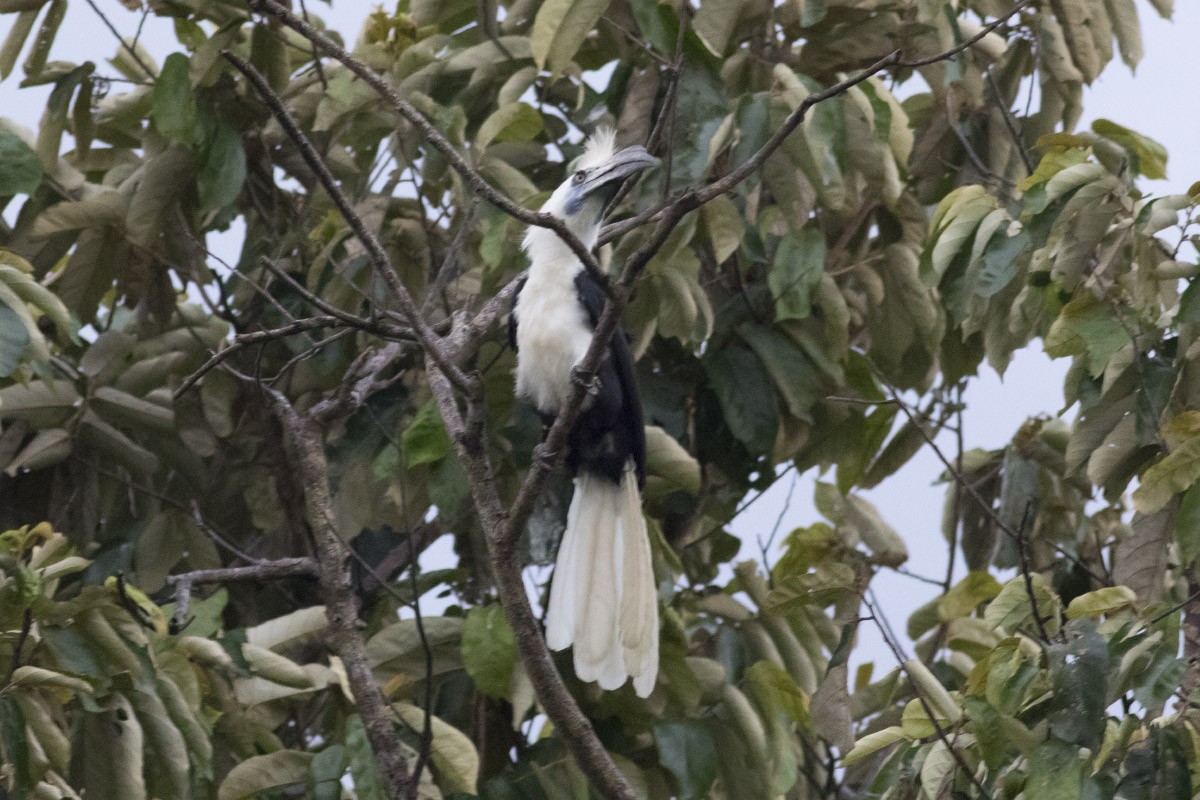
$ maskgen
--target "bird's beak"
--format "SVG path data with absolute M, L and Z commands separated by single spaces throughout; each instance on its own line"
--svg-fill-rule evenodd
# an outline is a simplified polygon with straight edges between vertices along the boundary
M 599 165 L 594 170 L 583 188 L 583 194 L 599 196 L 603 199 L 601 214 L 602 218 L 608 214 L 623 180 L 641 171 L 658 165 L 661 160 L 650 154 L 642 145 L 635 145 L 614 153 L 607 161 Z
M 589 191 L 614 184 L 638 172 L 658 165 L 661 160 L 650 154 L 642 145 L 634 145 L 614 153 L 607 161 L 596 168 L 589 179 L 587 189 Z

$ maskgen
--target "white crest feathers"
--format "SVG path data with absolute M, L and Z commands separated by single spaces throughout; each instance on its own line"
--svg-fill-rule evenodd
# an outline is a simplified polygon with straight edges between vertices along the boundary
M 574 169 L 586 169 L 602 163 L 611 158 L 615 152 L 616 130 L 608 126 L 603 126 L 596 129 L 586 142 L 584 152 L 575 162 Z

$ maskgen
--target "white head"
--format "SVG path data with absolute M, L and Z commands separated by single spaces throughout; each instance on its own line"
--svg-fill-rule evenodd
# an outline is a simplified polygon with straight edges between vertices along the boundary
M 563 219 L 584 245 L 590 248 L 594 246 L 602 222 L 621 184 L 626 177 L 658 164 L 659 160 L 638 144 L 615 152 L 615 130 L 603 128 L 596 131 L 586 144 L 584 153 L 574 162 L 572 175 L 556 189 L 540 210 Z M 556 233 L 548 229 L 534 226 L 527 232 L 525 246 L 532 258 L 538 250 L 551 248 L 551 239 L 562 244 Z

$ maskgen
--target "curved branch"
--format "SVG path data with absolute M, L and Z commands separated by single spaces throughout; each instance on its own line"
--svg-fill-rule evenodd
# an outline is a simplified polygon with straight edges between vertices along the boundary
M 469 407 L 465 422 L 450 385 L 432 364 L 428 364 L 429 381 L 450 437 L 468 475 L 473 500 L 484 532 L 492 572 L 505 617 L 513 631 L 522 663 L 530 679 L 539 702 L 588 779 L 606 800 L 635 800 L 633 789 L 598 739 L 591 723 L 581 710 L 563 681 L 545 642 L 539 621 L 534 615 L 523 581 L 514 532 L 520 533 L 544 475 L 532 468 L 521 490 L 521 497 L 530 497 L 529 503 L 520 500 L 505 514 L 485 445 L 486 439 L 481 407 L 476 403 Z

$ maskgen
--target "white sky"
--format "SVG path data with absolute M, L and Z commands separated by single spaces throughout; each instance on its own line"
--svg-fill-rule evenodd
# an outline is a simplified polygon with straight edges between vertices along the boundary
M 1092 88 L 1085 89 L 1083 129 L 1100 116 L 1121 123 L 1164 143 L 1170 155 L 1167 180 L 1147 183 L 1147 189 L 1155 193 L 1184 192 L 1200 175 L 1200 104 L 1195 101 L 1194 84 L 1200 72 L 1200 49 L 1195 41 L 1200 30 L 1200 3 L 1178 2 L 1173 23 L 1161 20 L 1145 0 L 1139 1 L 1146 55 L 1135 76 L 1115 60 Z M 1004 445 L 1028 416 L 1059 411 L 1066 362 L 1053 363 L 1035 346 L 1018 354 L 1002 382 L 987 366 L 968 390 L 964 429 L 966 446 L 992 448 Z M 880 488 L 866 494 L 905 538 L 910 551 L 908 570 L 938 578 L 945 572 L 945 547 L 939 531 L 944 487 L 932 485 L 942 468 L 933 453 L 925 451 Z M 811 472 L 799 480 L 789 506 L 785 503 L 791 479 L 783 480 L 736 521 L 732 529 L 745 541 L 741 558 L 758 558 L 757 537 L 766 537 L 782 512 L 783 518 L 779 540 L 792 528 L 819 520 L 811 501 L 814 476 Z M 83 0 L 73 0 L 51 57 L 98 63 L 100 74 L 115 74 L 104 60 L 115 52 L 112 37 Z M 874 582 L 875 592 L 894 627 L 901 632 L 910 612 L 937 594 L 937 588 L 885 571 Z M 19 90 L 20 61 L 15 74 L 0 85 L 0 114 L 33 129 L 40 116 L 50 87 Z M 368 3 L 340 3 L 332 11 L 322 3 L 313 8 L 352 41 Z M 141 40 L 159 60 L 178 48 L 169 21 L 148 17 Z M 877 674 L 894 666 L 873 628 L 862 626 L 863 646 L 856 654 L 856 662 L 877 660 Z M 127 11 L 114 0 L 96 0 L 123 35 L 132 36 L 140 16 Z M 453 556 L 445 537 L 421 559 L 426 568 L 441 566 Z M 227 253 L 236 253 L 236 241 L 209 244 Z M 14 15 L 0 16 L 0 36 L 6 35 Z M 939 443 L 953 453 L 953 437 L 946 433 Z

